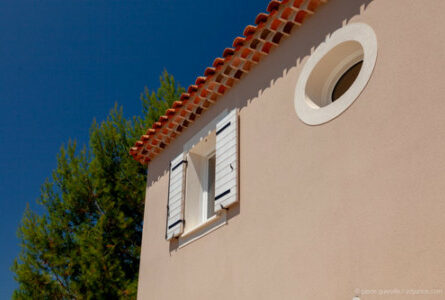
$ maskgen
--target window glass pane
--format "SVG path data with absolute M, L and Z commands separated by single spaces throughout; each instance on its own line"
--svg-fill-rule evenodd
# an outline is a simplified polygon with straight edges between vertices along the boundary
M 362 66 L 363 62 L 364 61 L 360 61 L 348 69 L 340 78 L 337 82 L 333 90 L 332 95 L 332 102 L 333 102 L 342 96 L 351 86 L 354 82 L 356 78 L 357 78 Z
M 214 210 L 215 190 L 215 165 L 216 161 L 215 159 L 215 155 L 214 155 L 209 158 L 208 165 L 208 187 L 207 192 L 208 190 L 207 196 L 208 194 L 207 209 L 207 218 L 211 218 L 214 214 Z

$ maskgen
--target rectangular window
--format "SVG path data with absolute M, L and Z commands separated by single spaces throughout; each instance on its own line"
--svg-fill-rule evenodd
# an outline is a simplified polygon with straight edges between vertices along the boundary
M 170 162 L 170 170 L 167 212 L 166 236 L 167 240 L 180 237 L 180 245 L 185 243 L 222 225 L 225 221 L 226 212 L 232 204 L 238 202 L 238 120 L 237 109 L 228 112 L 224 112 L 206 126 L 184 145 L 184 151 Z
M 204 223 L 214 215 L 215 183 L 215 155 L 216 135 L 214 131 L 194 146 L 193 146 L 187 155 L 188 164 L 186 176 L 185 217 L 185 232 L 190 231 Z

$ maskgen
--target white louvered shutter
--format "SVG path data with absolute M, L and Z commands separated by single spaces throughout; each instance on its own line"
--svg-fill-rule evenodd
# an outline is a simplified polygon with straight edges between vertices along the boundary
M 166 239 L 169 240 L 182 234 L 184 227 L 184 206 L 185 184 L 185 178 L 187 162 L 186 162 L 184 153 L 182 153 L 172 161 L 170 165 L 169 188 L 168 195 L 167 218 Z
M 237 110 L 235 109 L 216 124 L 216 159 L 215 182 L 215 213 L 227 207 L 238 201 L 238 172 L 239 168 L 238 159 L 238 119 Z

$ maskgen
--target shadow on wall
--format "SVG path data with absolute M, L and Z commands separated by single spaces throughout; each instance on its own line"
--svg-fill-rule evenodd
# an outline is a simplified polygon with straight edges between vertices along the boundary
M 303 63 L 326 38 L 335 31 L 349 23 L 352 19 L 364 13 L 368 6 L 373 0 L 331 0 L 319 7 L 313 17 L 307 19 L 300 28 L 295 28 L 290 37 L 284 41 L 268 56 L 225 95 L 191 126 L 187 129 L 149 165 L 147 189 L 167 174 L 169 170 L 169 163 L 177 154 L 177 148 L 183 144 L 205 125 L 202 120 L 206 114 L 216 115 L 224 109 L 238 108 L 241 110 L 257 100 L 266 90 L 272 88 L 278 80 L 285 77 L 292 68 L 301 69 Z M 241 147 L 239 155 L 243 155 Z M 239 215 L 239 205 L 237 209 Z

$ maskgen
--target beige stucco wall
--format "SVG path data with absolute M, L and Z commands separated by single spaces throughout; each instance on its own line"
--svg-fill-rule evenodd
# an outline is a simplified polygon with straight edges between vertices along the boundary
M 355 289 L 444 289 L 441 295 L 363 295 L 360 299 L 445 299 L 445 106 L 445 23 L 444 19 L 445 1 L 371 0 L 331 0 L 299 29 L 151 163 L 149 167 L 138 297 L 146 299 L 352 299 Z M 184 143 L 224 109 L 240 107 L 240 203 L 226 225 L 185 247 L 172 251 L 171 244 L 164 239 L 168 182 L 168 164 L 182 149 Z M 323 125 L 310 127 L 299 120 L 294 109 L 294 90 L 300 70 L 311 52 L 326 36 L 347 23 L 359 21 L 369 24 L 376 31 L 379 51 L 373 75 L 359 99 L 339 117 Z

